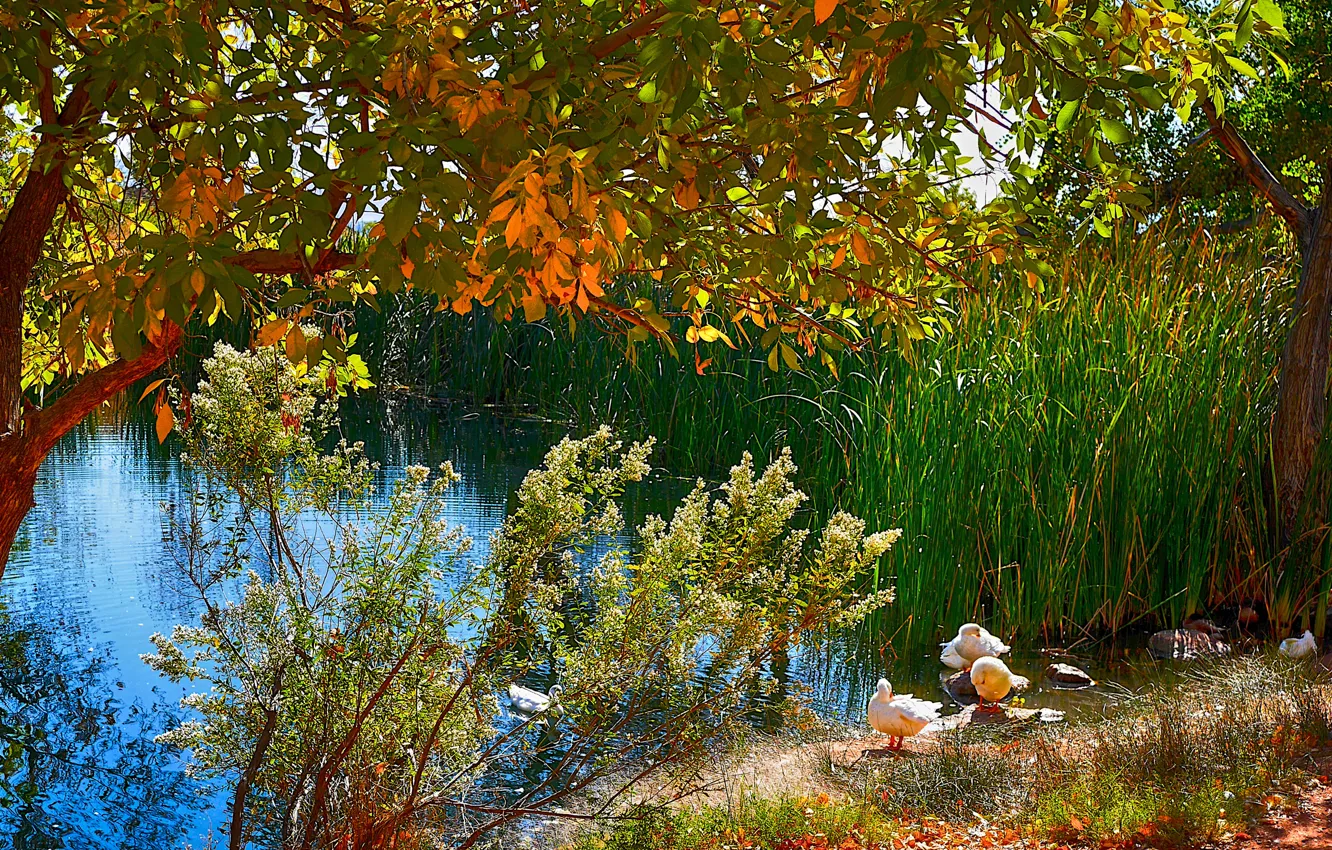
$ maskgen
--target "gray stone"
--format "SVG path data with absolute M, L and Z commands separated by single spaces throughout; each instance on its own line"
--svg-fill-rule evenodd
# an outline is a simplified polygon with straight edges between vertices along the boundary
M 1008 705 L 1002 705 L 995 709 L 979 710 L 970 705 L 956 714 L 946 716 L 928 726 L 926 733 L 949 731 L 973 725 L 1000 725 L 1014 723 L 1057 723 L 1065 720 L 1065 712 L 1047 708 L 1025 708 Z
M 1052 663 L 1046 667 L 1044 672 L 1045 678 L 1055 685 L 1065 688 L 1082 688 L 1094 686 L 1096 682 L 1089 674 L 1077 667 L 1062 663 Z
M 1211 656 L 1227 655 L 1230 651 L 1230 647 L 1211 632 L 1198 630 L 1191 628 L 1158 631 L 1149 638 L 1149 652 L 1155 659 L 1194 660 Z

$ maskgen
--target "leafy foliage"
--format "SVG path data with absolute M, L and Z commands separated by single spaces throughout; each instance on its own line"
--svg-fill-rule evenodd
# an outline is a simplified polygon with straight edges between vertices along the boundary
M 220 344 L 194 397 L 192 422 L 181 424 L 201 484 L 192 511 L 176 524 L 183 573 L 206 610 L 199 625 L 152 638 L 158 650 L 144 660 L 173 678 L 203 681 L 212 687 L 185 700 L 200 716 L 166 734 L 166 740 L 193 750 L 197 771 L 236 780 L 232 843 L 251 835 L 280 846 L 383 846 L 430 825 L 468 846 L 498 826 L 595 786 L 609 807 L 637 780 L 667 768 L 690 766 L 743 730 L 742 714 L 759 700 L 774 652 L 821 641 L 835 624 L 854 624 L 892 598 L 887 590 L 862 599 L 853 590 L 901 532 L 866 534 L 862 521 L 839 512 L 816 534 L 791 527 L 804 496 L 791 483 L 796 470 L 786 452 L 760 474 L 747 455 L 716 495 L 700 482 L 669 520 L 648 518 L 632 552 L 613 544 L 593 566 L 576 553 L 624 529 L 617 500 L 626 486 L 647 476 L 651 442 L 624 446 L 605 428 L 582 440 L 565 439 L 528 475 L 483 564 L 468 561 L 469 539 L 443 521 L 446 491 L 457 477 L 447 465 L 432 479 L 427 469 L 413 466 L 393 487 L 387 511 L 370 511 L 367 497 L 375 471 L 354 445 L 323 455 L 318 444 L 329 425 L 322 382 L 269 350 L 242 354 Z M 527 720 L 502 711 L 495 694 L 514 681 L 560 683 L 556 707 Z M 515 791 L 503 778 L 519 774 L 525 785 Z
M 1285 0 L 1280 5 L 1290 40 L 1276 56 L 1249 43 L 1235 59 L 1245 75 L 1257 68 L 1268 71 L 1236 82 L 1236 99 L 1229 113 L 1230 120 L 1262 160 L 1277 172 L 1296 197 L 1311 207 L 1317 206 L 1323 180 L 1319 165 L 1329 160 L 1328 138 L 1332 138 L 1332 80 L 1326 59 L 1326 46 L 1332 39 L 1332 7 L 1323 0 Z M 1182 215 L 1227 223 L 1244 221 L 1255 214 L 1254 190 L 1224 151 L 1211 143 L 1206 120 L 1196 115 L 1184 122 L 1169 108 L 1148 120 L 1131 144 L 1121 147 L 1120 154 L 1150 185 L 1153 206 L 1159 209 L 1177 207 Z M 1077 222 L 1087 215 L 1081 204 L 1093 175 L 1080 168 L 1076 140 L 1065 135 L 1049 139 L 1034 183 L 1066 222 Z
M 1140 205 L 1132 172 L 1115 154 L 1147 113 L 1169 104 L 1183 116 L 1202 100 L 1223 111 L 1226 93 L 1251 70 L 1243 50 L 1284 37 L 1282 14 L 1271 0 L 1217 3 L 1198 15 L 1169 2 L 999 3 L 838 0 L 770 3 L 610 0 L 531 5 L 345 0 L 334 6 L 305 2 L 152 3 L 99 0 L 18 1 L 0 16 L 0 84 L 13 185 L 50 167 L 63 168 L 70 195 L 38 286 L 34 381 L 135 354 L 167 324 L 252 312 L 265 321 L 261 339 L 315 365 L 326 347 L 340 357 L 345 337 L 334 320 L 311 340 L 298 327 L 319 310 L 411 286 L 462 313 L 480 304 L 534 321 L 553 308 L 572 325 L 589 317 L 626 330 L 631 341 L 667 336 L 666 312 L 689 315 L 688 342 L 758 341 L 773 368 L 793 368 L 880 335 L 905 347 L 947 324 L 927 312 L 940 289 L 960 284 L 962 263 L 1010 263 L 1034 280 L 1050 268 L 1023 247 L 1016 229 L 1036 203 L 1022 159 L 1053 131 L 1072 133 L 1093 179 L 1087 202 L 1102 227 Z M 983 138 L 985 155 L 1011 159 L 1007 195 L 978 210 L 955 201 L 948 187 L 968 166 L 952 141 L 955 131 L 995 119 L 1014 142 L 1005 153 Z M 626 297 L 620 274 L 649 273 L 667 285 L 669 303 Z M 370 237 L 350 251 L 343 238 L 359 227 Z

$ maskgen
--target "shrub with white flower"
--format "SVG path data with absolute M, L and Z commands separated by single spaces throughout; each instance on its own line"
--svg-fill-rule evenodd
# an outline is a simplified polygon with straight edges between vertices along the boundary
M 483 564 L 468 561 L 469 539 L 443 521 L 445 492 L 458 478 L 451 468 L 408 467 L 381 510 L 369 507 L 373 469 L 352 446 L 324 455 L 318 448 L 335 419 L 313 382 L 278 358 L 220 348 L 206 365 L 186 437 L 204 490 L 177 528 L 183 572 L 205 609 L 199 625 L 152 637 L 158 650 L 144 659 L 169 677 L 208 685 L 185 701 L 198 717 L 165 734 L 164 740 L 192 751 L 194 771 L 234 782 L 232 848 L 250 841 L 278 847 L 386 847 L 429 831 L 432 843 L 467 848 L 504 824 L 535 812 L 562 813 L 576 796 L 585 810 L 612 811 L 632 785 L 660 771 L 692 769 L 745 729 L 745 713 L 763 698 L 771 671 L 794 648 L 820 644 L 835 626 L 854 624 L 891 598 L 886 592 L 860 598 L 854 590 L 900 532 L 866 534 L 863 521 L 839 512 L 813 532 L 792 524 L 806 497 L 793 485 L 796 468 L 787 450 L 759 473 L 747 454 L 718 491 L 700 481 L 669 518 L 648 517 L 630 547 L 613 545 L 593 564 L 585 554 L 592 544 L 625 539 L 620 500 L 628 486 L 649 476 L 652 442 L 625 445 L 604 428 L 584 439 L 563 439 L 527 477 Z M 501 706 L 501 695 L 514 683 L 562 686 L 550 709 L 533 717 L 515 717 Z

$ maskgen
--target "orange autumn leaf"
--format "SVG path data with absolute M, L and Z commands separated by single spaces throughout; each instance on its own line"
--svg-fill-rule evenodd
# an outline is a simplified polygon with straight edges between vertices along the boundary
M 829 18 L 835 10 L 838 4 L 839 0 L 815 0 L 815 20 L 816 24 L 821 24 Z
M 617 242 L 623 243 L 627 236 L 627 231 L 628 223 L 626 217 L 618 208 L 611 206 L 608 210 L 608 220 L 612 229 L 612 232 Z
M 156 433 L 159 443 L 163 443 L 175 425 L 174 413 L 169 404 L 163 403 L 157 407 L 155 426 Z

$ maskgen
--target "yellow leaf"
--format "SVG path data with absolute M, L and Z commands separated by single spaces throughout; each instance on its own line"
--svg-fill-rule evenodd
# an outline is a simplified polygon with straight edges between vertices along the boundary
M 535 198 L 539 196 L 544 185 L 544 180 L 537 172 L 530 172 L 524 180 L 524 188 L 529 197 Z
M 872 262 L 872 257 L 871 248 L 868 241 L 862 233 L 858 231 L 852 231 L 852 251 L 858 261 L 863 264 L 868 264 Z
M 287 333 L 289 326 L 289 322 L 284 319 L 274 319 L 263 326 L 259 332 L 258 337 L 258 342 L 261 347 L 265 347 L 272 346 Z
M 921 248 L 926 248 L 945 233 L 945 228 L 940 227 L 920 237 L 917 244 Z
M 163 443 L 173 428 L 175 423 L 173 409 L 167 404 L 162 404 L 157 410 L 155 427 L 159 443 Z
M 505 233 L 506 246 L 512 248 L 515 243 L 519 242 L 522 236 L 524 228 L 523 214 L 520 210 L 510 217 L 506 226 Z
M 537 322 L 542 320 L 546 314 L 546 304 L 540 295 L 532 291 L 527 291 L 522 298 L 522 305 L 526 321 L 531 322 Z
M 193 290 L 196 295 L 201 295 L 204 289 L 205 283 L 205 276 L 201 268 L 196 267 L 191 271 L 190 283 Z
M 507 219 L 511 214 L 517 202 L 517 198 L 509 198 L 494 207 L 491 212 L 487 220 L 488 223 Z
M 835 10 L 838 4 L 839 0 L 815 0 L 815 20 L 816 24 L 820 24 L 827 20 Z
M 782 342 L 780 346 L 782 358 L 787 366 L 794 371 L 800 371 L 799 362 L 795 350 Z
M 617 241 L 623 243 L 627 235 L 627 220 L 623 213 L 616 207 L 612 206 L 608 208 L 608 219 L 612 229 L 612 233 Z

